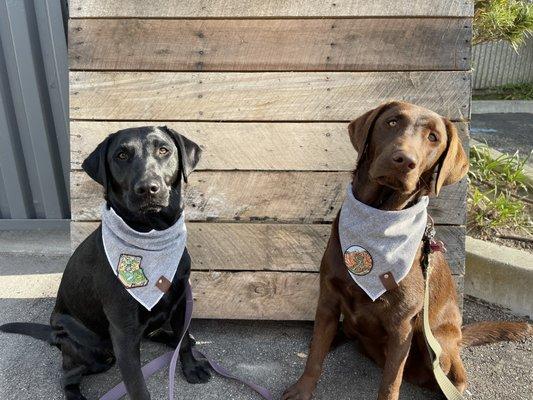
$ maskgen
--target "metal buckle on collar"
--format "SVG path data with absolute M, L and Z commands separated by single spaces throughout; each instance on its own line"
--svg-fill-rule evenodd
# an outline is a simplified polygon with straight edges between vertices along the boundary
M 428 221 L 424 235 L 422 241 L 423 241 L 422 268 L 423 273 L 426 280 L 429 273 L 430 254 L 438 251 L 439 252 L 445 253 L 447 250 L 443 242 L 439 240 L 435 240 L 436 231 L 434 225 L 434 221 L 432 217 L 428 214 Z

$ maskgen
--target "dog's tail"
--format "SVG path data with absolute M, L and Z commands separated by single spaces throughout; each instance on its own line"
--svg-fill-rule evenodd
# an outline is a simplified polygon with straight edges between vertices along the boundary
M 8 333 L 13 333 L 27 335 L 32 337 L 52 344 L 52 340 L 51 336 L 52 330 L 51 326 L 42 324 L 32 323 L 24 323 L 18 322 L 16 323 L 11 323 L 5 324 L 0 326 L 0 331 Z
M 519 341 L 533 336 L 533 326 L 526 322 L 480 322 L 467 325 L 462 327 L 462 337 L 461 346 L 465 347 L 476 346 L 504 341 Z

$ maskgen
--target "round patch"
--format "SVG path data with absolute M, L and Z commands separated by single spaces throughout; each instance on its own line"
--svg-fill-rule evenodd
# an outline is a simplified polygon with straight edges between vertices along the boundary
M 356 245 L 352 245 L 346 250 L 344 254 L 344 261 L 349 271 L 356 275 L 365 275 L 369 273 L 372 269 L 373 265 L 373 261 L 371 256 L 369 252 L 363 248 Z

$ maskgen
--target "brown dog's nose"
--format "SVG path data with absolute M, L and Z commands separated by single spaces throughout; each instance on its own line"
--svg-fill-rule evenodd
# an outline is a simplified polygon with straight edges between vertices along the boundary
M 157 194 L 160 190 L 160 186 L 158 182 L 151 180 L 147 180 L 149 181 L 142 181 L 137 183 L 134 187 L 134 191 L 137 195 L 144 196 L 153 195 Z
M 416 158 L 413 156 L 405 152 L 400 151 L 394 153 L 392 158 L 394 162 L 398 167 L 407 168 L 411 170 L 415 169 L 416 165 Z

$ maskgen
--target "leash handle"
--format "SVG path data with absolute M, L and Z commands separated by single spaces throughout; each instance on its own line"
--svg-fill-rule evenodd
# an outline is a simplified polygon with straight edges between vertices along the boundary
M 179 343 L 174 351 L 170 351 L 158 357 L 142 367 L 142 373 L 145 379 L 146 379 L 169 364 L 169 400 L 174 400 L 175 372 L 181 344 L 189 328 L 192 319 L 193 307 L 193 300 L 192 289 L 188 281 L 186 287 L 186 303 L 184 328 L 180 337 Z M 192 350 L 195 357 L 201 356 L 205 359 L 217 374 L 244 384 L 257 393 L 266 400 L 273 400 L 271 393 L 263 387 L 237 377 L 229 372 L 223 367 L 199 351 L 193 348 Z M 118 400 L 127 393 L 124 383 L 122 382 L 110 390 L 99 399 L 101 400 Z

